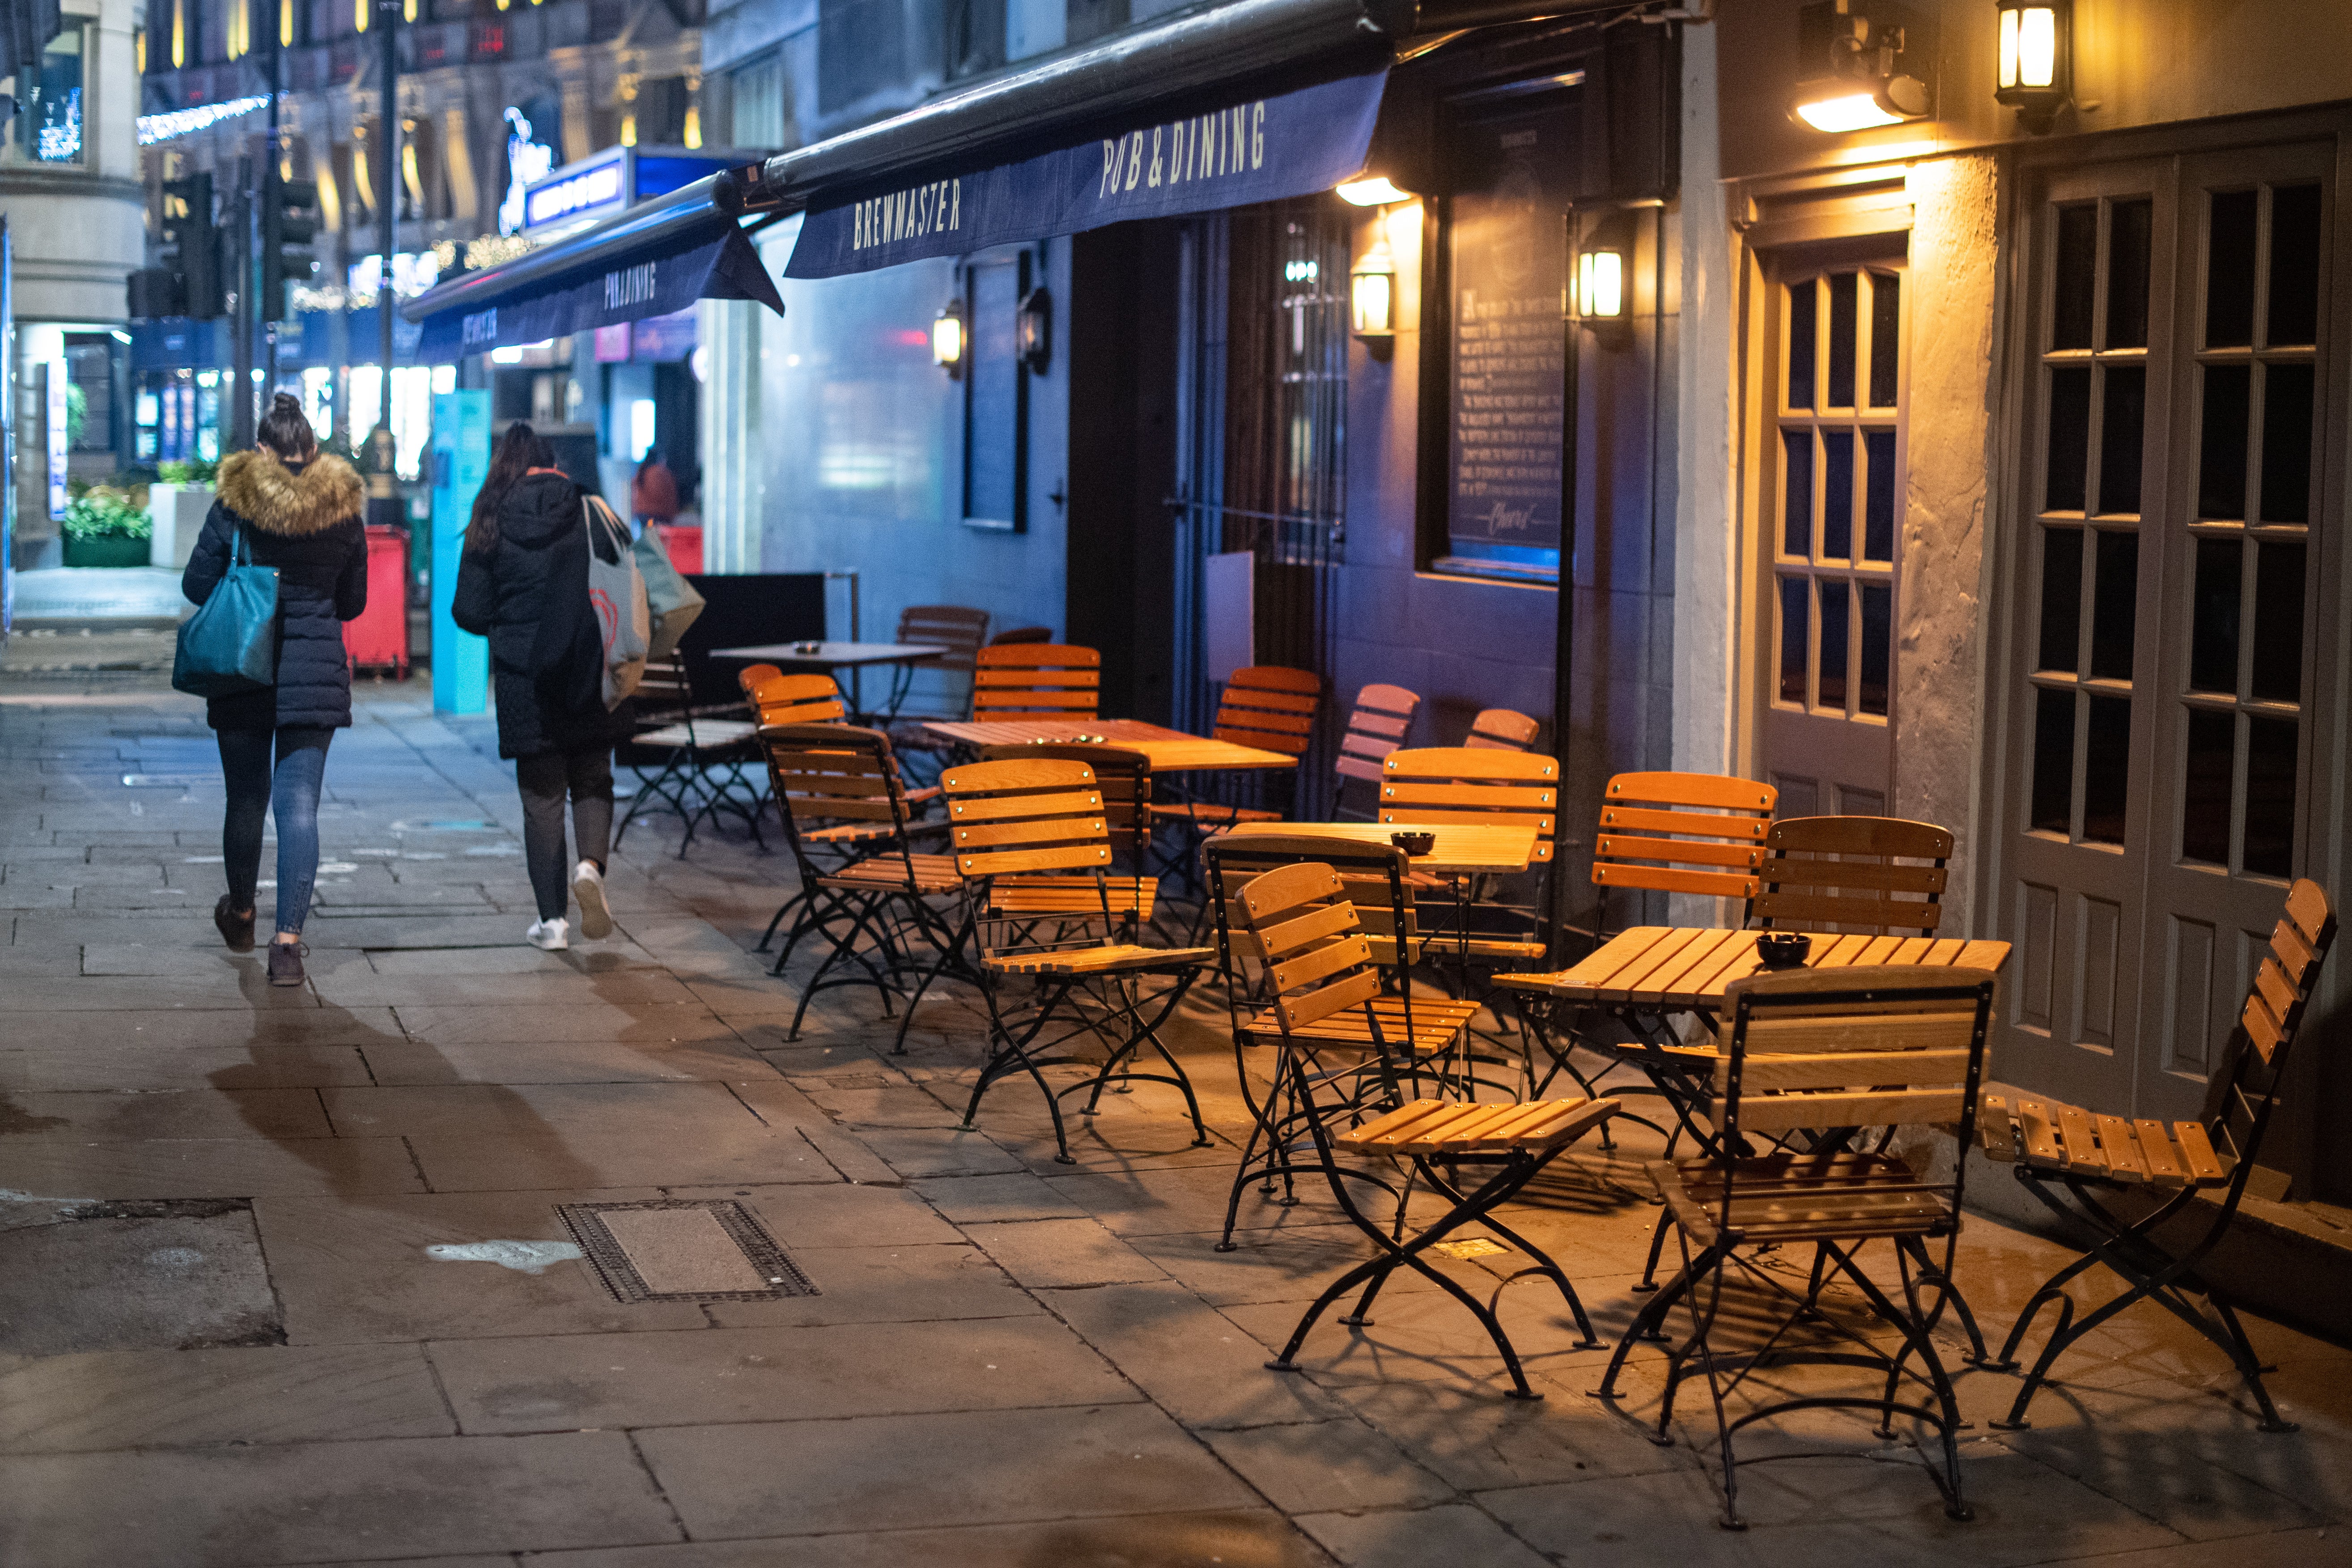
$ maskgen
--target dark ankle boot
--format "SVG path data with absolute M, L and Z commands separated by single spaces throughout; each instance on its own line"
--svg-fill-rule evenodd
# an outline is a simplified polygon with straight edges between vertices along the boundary
M 232 911 L 230 895 L 224 894 L 217 902 L 213 916 L 215 925 L 230 951 L 242 953 L 251 952 L 255 944 L 255 915 L 251 910 L 239 917 Z
M 269 946 L 268 963 L 268 980 L 272 986 L 295 987 L 302 985 L 307 979 L 302 957 L 307 953 L 307 945 L 299 942 L 289 943 L 274 942 Z

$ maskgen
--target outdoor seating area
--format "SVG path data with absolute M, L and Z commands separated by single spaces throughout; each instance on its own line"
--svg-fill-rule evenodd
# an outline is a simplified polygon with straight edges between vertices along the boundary
M 743 816 L 730 752 L 677 750 L 668 777 L 704 794 L 697 857 L 719 837 L 760 856 L 759 813 L 781 829 L 798 883 L 760 943 L 793 1010 L 786 1040 L 862 1010 L 975 1131 L 1030 1139 L 1046 1167 L 1140 1172 L 1177 1157 L 1213 1181 L 1227 1267 L 1316 1275 L 1320 1290 L 1268 1345 L 1267 1376 L 1309 1369 L 1374 1331 L 1376 1307 L 1409 1289 L 1418 1324 L 1449 1300 L 1497 1363 L 1468 1384 L 1524 1402 L 1560 1392 L 1528 1361 L 1601 1352 L 1583 1418 L 1622 1421 L 1710 1456 L 1721 1523 L 1743 1529 L 1747 1467 L 1864 1436 L 1912 1451 L 1950 1520 L 1975 1516 L 1969 1456 L 1991 1379 L 2015 1431 L 2076 1344 L 2135 1304 L 2168 1312 L 2200 1334 L 2269 1431 L 2286 1431 L 2225 1284 L 2200 1269 L 2230 1232 L 2336 924 L 2327 895 L 2306 880 L 2288 897 L 2207 1119 L 2164 1125 L 2007 1093 L 1990 1047 L 2011 944 L 1941 935 L 1948 867 L 1965 848 L 1951 827 L 1874 816 L 1782 816 L 1773 787 L 1732 776 L 1635 772 L 1606 780 L 1596 817 L 1579 820 L 1534 721 L 1490 708 L 1443 744 L 1415 746 L 1416 694 L 1376 683 L 1339 712 L 1314 675 L 1272 666 L 1234 670 L 1206 735 L 1101 713 L 1095 651 L 1050 641 L 982 642 L 987 618 L 928 607 L 926 624 L 958 627 L 965 708 L 856 714 L 826 676 L 747 668 L 740 725 L 766 763 L 763 798 Z M 1961 1243 L 1972 1184 L 2015 1177 L 2083 1246 L 2021 1303 L 1969 1277 Z M 1602 910 L 1599 930 L 1568 929 L 1558 881 L 1571 864 Z M 1640 1249 L 1579 1215 L 1651 1213 Z M 1663 894 L 1717 917 L 1686 926 L 1643 923 Z M 1292 1211 L 1323 1215 L 1315 1247 L 1286 1256 Z M 937 757 L 937 786 L 911 786 L 900 747 Z M 2098 1304 L 2074 1294 L 2103 1268 L 2125 1291 Z M 1455 1378 L 1452 1355 L 1399 1376 Z M 2171 1224 L 2205 1193 L 2191 1240 Z

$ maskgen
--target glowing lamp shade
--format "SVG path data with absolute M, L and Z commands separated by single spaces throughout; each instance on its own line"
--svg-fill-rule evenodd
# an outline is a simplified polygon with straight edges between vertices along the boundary
M 1577 295 L 1578 315 L 1587 318 L 1615 319 L 1623 314 L 1623 255 L 1614 249 L 1591 249 L 1581 252 L 1578 258 Z
M 2071 96 L 2071 0 L 2026 3 L 2022 0 L 1998 0 L 1997 101 L 2021 110 L 2024 126 L 2036 132 L 2046 131 L 2056 111 Z
M 959 374 L 965 350 L 965 323 L 961 303 L 952 301 L 941 310 L 932 325 L 930 335 L 931 351 L 934 363 L 952 377 Z
M 1841 133 L 1898 123 L 1905 118 L 1882 107 L 1874 92 L 1856 92 L 1798 104 L 1794 110 L 1800 119 L 1818 132 Z
M 1336 193 L 1342 200 L 1358 206 L 1379 206 L 1411 199 L 1412 194 L 1398 187 L 1383 174 L 1346 181 L 1336 187 Z
M 1395 266 L 1384 237 L 1381 237 L 1351 271 L 1349 295 L 1351 332 L 1360 339 L 1371 342 L 1392 339 L 1395 330 Z

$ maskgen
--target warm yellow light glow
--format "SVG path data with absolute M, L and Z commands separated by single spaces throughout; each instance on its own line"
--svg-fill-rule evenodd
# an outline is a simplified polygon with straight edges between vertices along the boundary
M 278 11 L 278 42 L 281 47 L 291 47 L 295 40 L 295 18 L 292 0 L 280 0 Z
M 173 68 L 179 68 L 185 64 L 185 34 L 184 0 L 173 0 L 171 54 Z
M 683 145 L 690 149 L 700 149 L 702 142 L 698 106 L 688 105 L 685 114 L 682 133 Z
M 1351 278 L 1351 329 L 1359 336 L 1382 336 L 1391 334 L 1394 329 L 1394 279 L 1392 271 L 1382 269 L 1358 270 Z
M 410 23 L 415 22 L 418 15 L 417 0 L 404 0 L 403 10 L 404 19 Z
M 1342 200 L 1360 206 L 1382 205 L 1410 199 L 1412 194 L 1398 188 L 1384 174 L 1344 182 L 1335 188 Z
M 943 310 L 935 320 L 931 331 L 931 347 L 935 364 L 952 371 L 961 363 L 964 347 L 964 324 L 961 314 L 951 308 Z
M 143 75 L 147 69 L 147 35 L 144 27 L 134 30 L 135 69 Z
M 2031 88 L 2048 88 L 2054 79 L 2056 53 L 2056 22 L 2053 9 L 2047 6 L 2027 6 L 2020 16 L 2016 69 L 2019 84 Z
M 1859 92 L 1798 105 L 1795 112 L 1811 128 L 1824 132 L 1836 133 L 1900 123 L 1903 117 L 1887 111 L 1870 92 Z
M 636 118 L 634 112 L 623 114 L 620 130 L 620 142 L 623 146 L 633 147 L 637 144 L 637 132 Z
M 2005 7 L 1999 14 L 1999 89 L 2008 89 L 2017 86 L 2019 35 L 2019 16 L 2016 9 Z
M 233 60 L 242 58 L 249 49 L 249 16 L 247 5 L 233 2 L 227 10 L 225 25 L 226 58 Z
M 401 168 L 415 216 L 420 217 L 425 216 L 425 196 L 415 147 L 413 142 L 404 142 L 401 148 Z
M 1580 316 L 1591 318 L 1616 318 L 1623 314 L 1622 254 L 1615 250 L 1597 249 L 1580 253 L 1578 274 L 1578 311 Z
M 353 0 L 354 31 L 363 34 L 368 31 L 373 0 Z

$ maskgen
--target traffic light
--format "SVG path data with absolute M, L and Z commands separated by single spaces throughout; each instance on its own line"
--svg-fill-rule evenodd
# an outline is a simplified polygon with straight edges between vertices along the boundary
M 287 285 L 309 282 L 318 272 L 311 247 L 319 227 L 319 194 L 316 183 L 282 179 L 273 160 L 265 174 L 263 195 L 262 279 L 259 321 L 280 321 L 287 316 Z
M 212 176 L 202 172 L 163 184 L 163 267 L 134 271 L 130 279 L 130 314 L 138 319 L 177 315 L 206 320 L 226 314 L 219 233 L 214 222 Z

